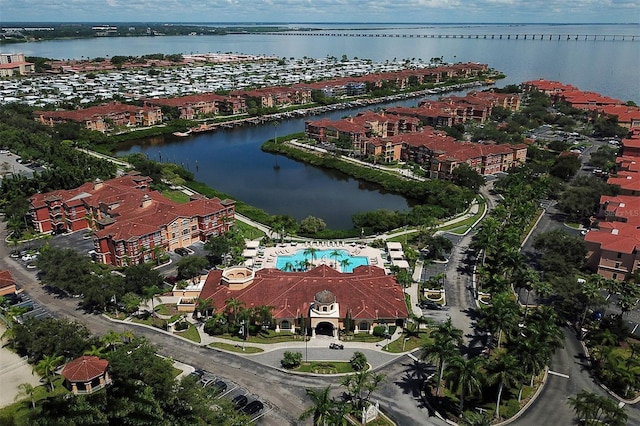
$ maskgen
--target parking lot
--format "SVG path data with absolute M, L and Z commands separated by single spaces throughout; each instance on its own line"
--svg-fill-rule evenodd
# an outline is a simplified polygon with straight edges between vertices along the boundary
M 206 388 L 210 388 L 217 398 L 223 398 L 231 401 L 238 410 L 251 417 L 252 422 L 257 423 L 274 409 L 268 402 L 262 401 L 255 395 L 251 393 L 246 389 L 227 379 L 201 369 L 197 369 L 189 375 L 197 379 L 199 384 Z

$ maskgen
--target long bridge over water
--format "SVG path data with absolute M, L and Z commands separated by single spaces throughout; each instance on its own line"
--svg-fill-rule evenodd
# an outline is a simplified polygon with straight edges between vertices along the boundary
M 334 32 L 318 31 L 288 32 L 269 32 L 270 35 L 295 36 L 334 37 L 359 37 L 400 38 L 418 38 L 441 39 L 475 39 L 498 40 L 545 40 L 568 41 L 572 40 L 577 41 L 633 41 L 640 40 L 640 35 L 618 34 L 611 34 L 607 35 L 599 34 L 535 34 L 531 33 L 527 34 L 442 34 L 394 34 L 350 32 Z M 263 33 L 254 33 L 257 34 L 265 34 Z

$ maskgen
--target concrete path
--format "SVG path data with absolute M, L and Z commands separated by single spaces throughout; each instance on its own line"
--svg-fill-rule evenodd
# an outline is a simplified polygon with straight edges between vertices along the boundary
M 0 343 L 0 383 L 2 383 L 2 391 L 0 391 L 0 407 L 4 407 L 15 402 L 15 398 L 19 393 L 19 386 L 23 383 L 28 383 L 35 387 L 41 385 L 39 375 L 33 373 L 32 367 L 28 363 L 26 358 L 20 358 L 15 352 L 4 346 L 6 343 L 3 339 Z M 0 324 L 0 336 L 6 331 L 4 325 Z

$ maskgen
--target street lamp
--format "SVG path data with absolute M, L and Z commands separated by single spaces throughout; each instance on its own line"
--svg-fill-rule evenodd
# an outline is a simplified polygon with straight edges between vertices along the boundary
M 389 328 L 388 324 L 386 322 L 385 324 L 385 336 L 387 339 L 387 341 L 385 349 L 386 350 L 388 351 L 388 347 L 390 339 Z
M 403 352 L 405 351 L 405 347 L 406 343 L 410 338 L 409 337 L 405 337 L 403 342 L 403 346 L 402 351 Z
M 307 331 L 305 326 L 305 332 L 304 336 L 305 344 L 305 363 L 308 363 L 308 344 Z
M 244 319 L 241 323 L 241 328 L 239 331 L 240 336 L 242 336 L 242 351 L 245 351 L 246 332 L 245 327 L 245 322 Z

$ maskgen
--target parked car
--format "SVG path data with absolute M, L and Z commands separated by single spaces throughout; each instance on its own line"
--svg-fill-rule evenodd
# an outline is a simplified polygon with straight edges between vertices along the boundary
M 174 252 L 179 255 L 184 257 L 189 255 L 189 251 L 187 249 L 180 247 L 175 249 L 174 248 Z
M 239 410 L 240 409 L 246 405 L 248 401 L 248 399 L 246 395 L 238 395 L 232 399 L 232 403 L 233 403 L 235 409 Z
M 26 254 L 20 258 L 24 262 L 30 262 L 34 260 L 36 260 L 37 256 L 36 254 Z
M 246 414 L 251 415 L 252 415 L 262 410 L 263 410 L 264 406 L 262 402 L 258 400 L 255 400 L 243 407 L 241 411 Z
M 443 310 L 444 308 L 443 306 L 435 302 L 431 301 L 423 301 L 419 304 L 422 309 L 439 310 Z
M 224 381 L 218 380 L 212 384 L 212 386 L 216 394 L 220 394 L 225 392 L 228 386 L 227 385 Z

